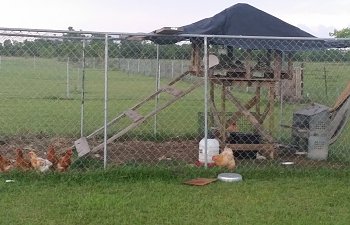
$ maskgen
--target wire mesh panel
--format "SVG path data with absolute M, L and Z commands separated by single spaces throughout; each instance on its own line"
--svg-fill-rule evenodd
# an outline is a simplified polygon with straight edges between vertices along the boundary
M 0 152 L 3 157 L 16 160 L 16 149 L 21 149 L 28 161 L 31 150 L 43 159 L 51 158 L 49 149 L 53 148 L 58 160 L 70 157 L 70 162 L 64 170 L 78 171 L 139 166 L 193 168 L 205 166 L 219 166 L 211 156 L 206 163 L 199 159 L 199 142 L 204 138 L 217 140 L 219 145 L 214 154 L 219 154 L 226 147 L 231 149 L 238 168 L 257 169 L 271 166 L 280 168 L 282 162 L 291 162 L 301 168 L 316 167 L 348 167 L 350 160 L 348 137 L 350 53 L 348 40 L 301 39 L 258 37 L 200 36 L 155 35 L 87 33 L 72 31 L 52 31 L 3 29 L 0 35 Z M 324 109 L 324 116 L 315 116 L 316 104 Z M 83 137 L 87 145 L 77 147 L 75 141 Z M 311 157 L 320 151 L 321 157 Z M 313 111 L 305 116 L 301 112 Z M 74 150 L 71 157 L 69 151 L 70 147 Z M 204 45 L 205 37 L 209 45 Z M 205 75 L 209 76 L 206 84 Z

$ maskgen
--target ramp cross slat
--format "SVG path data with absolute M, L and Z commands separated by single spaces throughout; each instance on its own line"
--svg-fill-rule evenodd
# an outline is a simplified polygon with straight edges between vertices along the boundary
M 131 120 L 132 118 L 133 122 L 136 122 L 143 118 L 144 117 L 140 115 L 135 111 L 130 109 L 124 112 L 126 116 L 128 116 Z
M 174 96 L 180 96 L 182 93 L 182 91 L 178 90 L 173 87 L 169 86 L 165 87 L 163 87 L 162 90 Z

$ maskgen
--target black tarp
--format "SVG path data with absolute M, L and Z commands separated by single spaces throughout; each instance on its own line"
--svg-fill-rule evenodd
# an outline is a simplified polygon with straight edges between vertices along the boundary
M 248 4 L 238 3 L 209 18 L 203 19 L 197 22 L 182 27 L 184 31 L 183 33 L 192 34 L 226 35 L 253 36 L 262 36 L 285 37 L 314 37 L 314 36 L 269 14 L 254 7 Z
M 179 35 L 159 36 L 150 37 L 149 39 L 159 44 L 169 44 L 188 39 L 181 35 L 197 34 L 202 35 L 221 35 L 244 36 L 252 36 L 249 38 L 208 37 L 209 44 L 230 46 L 238 48 L 251 49 L 274 49 L 284 51 L 315 50 L 329 48 L 342 48 L 350 46 L 350 41 L 342 41 L 342 42 L 331 40 L 326 41 L 321 39 L 317 40 L 314 36 L 265 12 L 258 9 L 248 4 L 238 3 L 209 18 L 203 19 L 197 22 L 184 26 L 180 27 L 182 31 Z M 283 37 L 291 37 L 296 39 L 283 39 Z M 302 38 L 315 38 L 312 40 L 307 40 Z M 260 38 L 262 37 L 274 37 L 272 38 Z M 190 38 L 192 41 L 196 38 Z

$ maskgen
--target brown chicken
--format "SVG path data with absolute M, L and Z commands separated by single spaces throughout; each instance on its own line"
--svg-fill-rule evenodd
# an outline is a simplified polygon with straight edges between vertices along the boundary
M 72 149 L 68 149 L 62 158 L 60 158 L 57 164 L 57 169 L 59 172 L 63 172 L 67 171 L 68 168 L 71 164 L 71 158 L 73 154 L 73 150 Z
M 52 168 L 55 169 L 57 168 L 58 158 L 57 156 L 53 145 L 50 145 L 47 153 L 47 160 L 48 160 L 53 164 Z
M 31 164 L 33 168 L 41 172 L 45 172 L 49 171 L 49 170 L 52 165 L 52 164 L 49 160 L 38 157 L 33 151 L 31 151 L 27 154 L 29 155 Z
M 27 171 L 33 168 L 30 161 L 24 158 L 23 153 L 21 149 L 16 149 L 16 155 L 15 166 L 18 170 L 19 169 L 23 171 Z
M 235 121 L 233 122 L 228 126 L 226 130 L 229 132 L 238 132 L 239 130 L 239 128 L 236 122 Z
M 225 147 L 223 151 L 218 155 L 214 155 L 212 158 L 213 162 L 214 160 L 215 165 L 222 167 L 226 167 L 231 170 L 235 169 L 236 165 L 234 158 L 232 149 Z
M 6 172 L 13 168 L 13 164 L 12 162 L 1 155 L 0 156 L 0 172 Z

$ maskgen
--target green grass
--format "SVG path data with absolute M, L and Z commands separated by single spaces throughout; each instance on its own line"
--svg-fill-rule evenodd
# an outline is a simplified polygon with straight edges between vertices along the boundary
M 252 171 L 241 169 L 237 172 L 243 175 L 244 181 L 239 183 L 226 183 L 218 182 L 202 187 L 187 186 L 182 184 L 184 180 L 196 177 L 216 177 L 218 170 L 177 170 L 154 168 L 123 168 L 85 173 L 51 174 L 46 175 L 13 173 L 0 176 L 0 219 L 0 224 L 12 225 L 33 224 L 37 225 L 44 224 L 163 224 L 292 224 L 348 224 L 350 217 L 350 194 L 348 190 L 350 182 L 350 170 L 311 170 L 307 172 L 300 170 L 271 169 Z M 5 183 L 4 179 L 14 179 L 15 183 Z

